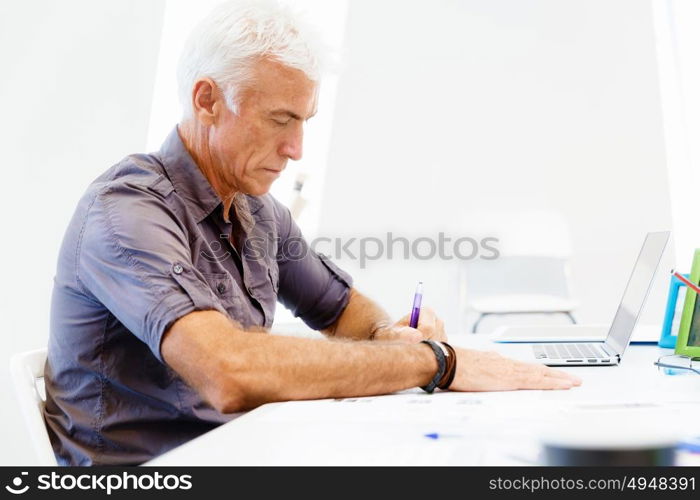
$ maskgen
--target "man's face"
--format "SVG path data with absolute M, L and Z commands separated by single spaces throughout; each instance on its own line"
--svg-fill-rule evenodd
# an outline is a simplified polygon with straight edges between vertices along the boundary
M 253 82 L 249 89 L 241 91 L 237 115 L 227 109 L 223 109 L 220 118 L 212 128 L 209 143 L 209 147 L 220 178 L 224 184 L 236 191 L 254 195 L 265 194 L 286 166 L 288 159 L 299 160 L 302 156 L 303 128 L 305 121 L 315 114 L 317 101 L 317 84 L 306 77 L 304 73 L 269 60 L 260 60 L 253 69 Z

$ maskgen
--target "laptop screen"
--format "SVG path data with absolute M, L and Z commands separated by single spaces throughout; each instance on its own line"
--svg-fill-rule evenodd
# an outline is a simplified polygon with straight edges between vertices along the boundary
M 606 343 L 611 347 L 615 354 L 622 354 L 626 349 L 651 287 L 655 273 L 669 238 L 670 232 L 648 233 L 643 245 L 628 282 L 621 301 L 609 331 Z

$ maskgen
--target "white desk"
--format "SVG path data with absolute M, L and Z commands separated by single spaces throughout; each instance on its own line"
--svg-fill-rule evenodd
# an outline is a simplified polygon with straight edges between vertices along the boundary
M 660 429 L 665 421 L 683 419 L 688 422 L 688 433 L 697 433 L 696 418 L 691 415 L 700 413 L 700 377 L 694 374 L 671 376 L 662 373 L 652 364 L 660 355 L 672 353 L 652 345 L 631 345 L 619 366 L 566 368 L 583 378 L 583 386 L 567 391 L 523 391 L 492 393 L 443 393 L 428 395 L 418 389 L 387 396 L 338 400 L 307 401 L 267 404 L 151 461 L 145 465 L 512 465 L 538 464 L 539 436 L 546 429 L 575 421 L 595 428 L 614 427 L 626 432 L 639 432 L 640 428 Z M 460 335 L 449 337 L 453 345 L 498 351 L 510 357 L 529 360 L 529 345 L 494 344 L 482 335 Z M 425 436 L 437 432 L 445 436 L 436 440 Z

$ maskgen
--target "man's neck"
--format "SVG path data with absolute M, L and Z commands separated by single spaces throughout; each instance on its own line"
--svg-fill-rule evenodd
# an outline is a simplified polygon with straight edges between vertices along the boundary
M 228 222 L 229 214 L 236 192 L 224 182 L 218 174 L 219 169 L 210 151 L 208 144 L 208 135 L 204 129 L 189 122 L 178 124 L 177 129 L 180 137 L 186 149 L 204 176 L 222 201 L 224 209 L 224 218 Z

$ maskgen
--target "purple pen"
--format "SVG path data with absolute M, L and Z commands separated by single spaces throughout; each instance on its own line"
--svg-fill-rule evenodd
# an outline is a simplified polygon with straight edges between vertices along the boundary
M 421 304 L 422 300 L 422 282 L 419 282 L 416 289 L 413 302 L 413 306 L 411 314 L 409 326 L 413 328 L 417 328 L 419 320 Z

